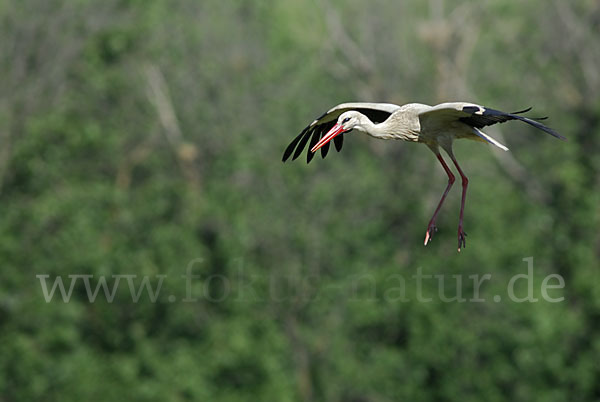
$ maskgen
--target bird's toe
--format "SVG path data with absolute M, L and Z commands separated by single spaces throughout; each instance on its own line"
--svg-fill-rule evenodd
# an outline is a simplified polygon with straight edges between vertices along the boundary
M 428 227 L 425 238 L 424 243 L 425 246 L 431 241 L 435 232 L 437 232 L 437 228 L 432 222 Z
M 458 252 L 462 251 L 461 250 L 461 248 L 466 248 L 466 236 L 467 236 L 466 232 L 463 231 L 462 228 L 459 228 L 458 237 Z

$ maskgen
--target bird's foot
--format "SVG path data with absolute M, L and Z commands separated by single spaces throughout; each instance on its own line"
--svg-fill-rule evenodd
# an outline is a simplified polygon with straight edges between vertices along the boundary
M 458 252 L 462 251 L 461 250 L 461 246 L 463 248 L 466 248 L 466 236 L 467 236 L 466 232 L 463 231 L 462 226 L 459 226 L 458 231 Z
M 427 230 L 424 242 L 425 247 L 430 241 L 431 241 L 435 232 L 437 232 L 437 227 L 436 227 L 434 222 L 430 222 L 430 223 Z

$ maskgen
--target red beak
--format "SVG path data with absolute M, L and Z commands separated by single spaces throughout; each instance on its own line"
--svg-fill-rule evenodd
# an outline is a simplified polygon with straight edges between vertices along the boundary
M 339 134 L 344 132 L 343 126 L 339 125 L 340 124 L 335 124 L 320 140 L 311 150 L 313 153 L 326 144 Z

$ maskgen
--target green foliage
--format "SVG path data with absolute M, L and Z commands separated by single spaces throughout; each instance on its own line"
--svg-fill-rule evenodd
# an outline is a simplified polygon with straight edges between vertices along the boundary
M 474 2 L 266 2 L 56 1 L 29 0 L 0 6 L 1 31 L 0 166 L 0 259 L 4 276 L 0 284 L 0 401 L 56 400 L 203 401 L 410 401 L 595 400 L 600 399 L 600 273 L 600 208 L 600 107 L 598 5 L 590 1 L 542 3 Z M 300 129 L 330 106 L 349 100 L 432 103 L 465 99 L 509 111 L 531 106 L 569 140 L 562 143 L 522 125 L 509 123 L 488 130 L 512 148 L 510 155 L 490 150 L 483 144 L 456 142 L 455 151 L 470 179 L 465 222 L 467 249 L 455 253 L 459 190 L 455 187 L 442 211 L 433 244 L 422 246 L 426 225 L 447 180 L 426 146 L 372 140 L 362 135 L 348 135 L 341 155 L 332 150 L 326 160 L 280 164 L 282 150 Z M 526 257 L 534 257 L 532 283 L 537 303 L 509 301 L 506 286 L 514 275 L 527 273 Z M 70 275 L 79 275 L 69 302 L 63 302 L 59 288 L 47 303 L 38 275 L 47 275 L 48 288 L 60 276 L 69 291 Z M 436 294 L 454 297 L 461 288 L 465 298 L 474 298 L 472 275 L 492 275 L 479 289 L 485 302 L 443 302 Z M 81 275 L 89 275 L 92 291 L 103 277 L 109 290 L 122 275 L 111 302 L 100 292 L 91 303 Z M 565 288 L 549 290 L 551 297 L 565 297 L 559 304 L 545 301 L 540 287 L 551 273 L 564 277 Z M 139 290 L 144 276 L 158 297 L 153 303 L 144 290 L 136 303 L 128 284 Z M 434 276 L 417 288 L 415 274 Z M 514 294 L 525 295 L 528 286 L 520 280 Z M 188 271 L 198 276 L 189 285 L 184 277 Z

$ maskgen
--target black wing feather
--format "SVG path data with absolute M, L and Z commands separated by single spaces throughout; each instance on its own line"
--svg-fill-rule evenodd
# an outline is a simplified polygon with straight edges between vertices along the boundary
M 288 145 L 283 154 L 282 161 L 286 162 L 293 153 L 292 161 L 297 159 L 305 148 L 310 137 L 311 140 L 309 150 L 307 156 L 307 164 L 313 159 L 314 155 L 310 150 L 318 141 L 326 133 L 336 124 L 335 120 L 311 126 L 308 126 Z M 366 108 L 356 108 L 355 110 L 363 114 L 375 123 L 380 123 L 386 120 L 392 114 L 385 111 Z M 333 139 L 336 150 L 340 152 L 343 145 L 343 138 L 344 132 Z M 325 158 L 331 145 L 328 143 L 321 148 L 321 157 Z M 319 121 L 328 114 L 324 113 L 315 120 Z
M 330 147 L 330 143 L 328 141 L 328 143 L 322 146 L 321 149 L 321 153 L 322 159 L 324 159 L 328 153 Z M 322 125 L 316 129 L 319 133 L 319 140 L 329 131 L 329 127 L 325 132 L 326 125 Z M 327 127 L 329 126 L 328 124 Z
M 353 109 L 363 114 L 369 118 L 373 123 L 380 123 L 386 120 L 392 114 L 385 111 L 378 110 L 374 109 L 360 108 L 356 108 L 358 109 Z
M 337 151 L 338 152 L 340 152 L 342 148 L 343 144 L 343 138 L 344 134 L 342 133 L 334 138 L 334 144 Z
M 313 130 L 313 134 L 310 143 L 309 148 L 309 152 L 307 152 L 307 163 L 309 163 L 313 159 L 315 154 L 312 152 L 310 152 L 310 148 L 311 149 L 316 145 L 319 140 L 321 136 L 321 134 L 319 130 Z
M 526 123 L 551 135 L 557 138 L 565 140 L 566 138 L 557 133 L 556 131 L 538 122 L 538 120 L 545 120 L 547 117 L 538 118 L 534 119 L 521 116 L 517 114 L 528 112 L 531 108 L 512 113 L 507 113 L 492 109 L 485 108 L 482 114 L 479 107 L 475 106 L 464 106 L 462 111 L 470 114 L 470 116 L 460 118 L 459 120 L 470 126 L 480 129 L 487 126 L 512 120 L 518 120 Z
M 294 150 L 296 146 L 306 131 L 306 129 L 305 129 L 290 143 L 284 152 L 284 154 L 282 160 L 284 162 L 287 160 Z
M 522 114 L 528 112 L 533 108 L 531 107 L 525 109 L 520 111 L 512 112 L 512 114 Z
M 321 154 L 323 160 L 326 156 L 329 150 L 330 146 L 330 142 L 329 142 L 324 145 L 323 145 L 321 149 Z
M 301 139 L 292 158 L 292 160 L 294 160 L 298 158 L 302 152 L 308 141 L 312 133 L 312 131 L 311 130 L 307 130 L 307 131 Z
M 289 144 L 284 153 L 282 160 L 283 162 L 287 161 L 287 160 L 294 150 L 295 150 L 292 160 L 296 160 L 305 148 L 308 142 L 309 138 L 313 137 L 317 133 L 318 137 L 316 141 L 325 133 L 335 125 L 335 121 L 331 121 L 318 125 L 312 126 L 314 127 L 307 126 L 298 137 L 297 137 Z M 312 158 L 307 158 L 308 162 L 313 159 Z M 312 153 L 309 151 L 311 155 Z

